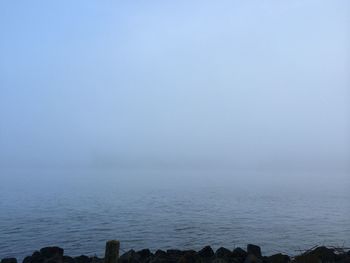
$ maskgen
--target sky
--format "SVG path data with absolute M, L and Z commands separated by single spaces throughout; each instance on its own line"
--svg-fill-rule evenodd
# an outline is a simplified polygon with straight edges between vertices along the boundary
M 341 169 L 350 171 L 350 4 L 348 0 L 241 1 L 81 1 L 0 1 L 0 167 L 47 167 L 198 168 L 317 169 Z

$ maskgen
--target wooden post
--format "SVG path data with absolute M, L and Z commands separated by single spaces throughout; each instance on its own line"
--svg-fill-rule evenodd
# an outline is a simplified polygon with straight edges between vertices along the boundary
M 116 263 L 118 262 L 119 254 L 120 242 L 116 240 L 111 240 L 106 242 L 105 257 L 105 263 Z

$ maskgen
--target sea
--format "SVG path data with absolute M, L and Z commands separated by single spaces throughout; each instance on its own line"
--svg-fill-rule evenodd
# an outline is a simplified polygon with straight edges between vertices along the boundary
M 260 245 L 264 255 L 283 253 L 294 255 L 316 245 L 324 245 L 342 247 L 350 247 L 350 174 L 346 172 L 333 171 L 301 171 L 265 170 L 165 169 L 79 169 L 75 168 L 39 169 L 22 169 L 2 170 L 0 176 L 0 258 L 15 257 L 21 261 L 24 257 L 45 246 L 61 246 L 69 256 L 90 255 L 103 256 L 106 240 L 118 239 L 121 243 L 121 253 L 131 249 L 137 250 L 147 248 L 153 251 L 160 249 L 200 249 L 208 244 L 215 250 L 221 246 L 231 249 L 238 247 L 245 248 L 248 243 Z

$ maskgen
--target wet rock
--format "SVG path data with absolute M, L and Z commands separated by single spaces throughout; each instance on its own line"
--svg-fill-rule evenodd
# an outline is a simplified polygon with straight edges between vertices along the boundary
M 142 259 L 148 258 L 152 256 L 152 254 L 150 250 L 148 249 L 143 249 L 137 252 L 137 253 L 140 257 Z
M 198 253 L 198 257 L 199 256 L 203 258 L 210 258 L 214 256 L 214 252 L 212 248 L 209 246 L 204 247 L 202 250 L 201 249 Z
M 45 262 L 45 258 L 43 256 L 39 251 L 35 251 L 32 255 L 33 256 L 28 256 L 24 258 L 23 263 L 43 263 Z
M 150 263 L 164 263 L 171 262 L 166 252 L 162 250 L 157 250 L 154 255 L 150 261 Z
M 49 259 L 55 257 L 63 257 L 64 251 L 62 248 L 53 246 L 55 247 L 45 247 L 41 249 L 40 248 L 40 253 L 44 258 Z
M 262 263 L 264 262 L 253 254 L 247 254 L 249 255 L 245 258 L 244 263 Z
M 286 263 L 290 262 L 290 260 L 289 256 L 281 254 L 280 252 L 279 254 L 277 254 L 267 257 L 266 260 L 268 263 Z
M 75 263 L 75 262 L 74 258 L 73 258 L 69 256 L 63 256 L 62 260 L 63 262 L 64 263 Z
M 125 253 L 119 258 L 118 263 L 139 263 L 140 259 L 140 255 L 136 253 L 133 249 L 132 249 Z
M 105 263 L 105 262 L 104 258 L 100 258 L 95 255 L 96 256 L 91 257 L 91 263 Z
M 331 249 L 324 247 L 317 247 L 317 248 L 309 252 L 308 252 L 296 257 L 294 262 L 299 263 L 324 263 L 335 262 L 337 259 L 337 255 L 335 254 L 333 249 Z
M 247 246 L 247 250 L 248 254 L 254 255 L 255 257 L 260 258 L 262 256 L 261 253 L 261 248 L 259 246 L 251 244 L 248 244 Z
M 87 257 L 89 256 L 82 255 L 74 258 L 75 263 L 91 263 L 91 258 Z
M 194 263 L 198 262 L 198 259 L 195 251 L 189 251 L 185 252 L 185 254 L 181 256 L 178 262 L 181 263 Z
M 137 252 L 136 252 L 139 258 L 140 263 L 146 263 L 150 262 L 150 261 L 153 257 L 154 256 L 149 249 L 143 249 L 141 250 Z
M 233 253 L 229 250 L 223 247 L 220 247 L 215 253 L 215 257 L 217 258 L 221 258 L 226 259 L 232 257 L 233 257 Z
M 162 250 L 161 251 L 160 249 L 156 251 L 154 255 L 155 257 L 166 256 L 166 252 Z
M 31 263 L 32 259 L 32 257 L 30 256 L 28 256 L 24 258 L 22 262 L 23 263 Z
M 245 259 L 247 257 L 248 253 L 246 251 L 239 247 L 238 247 L 234 249 L 232 255 L 233 253 L 233 257 L 237 258 L 241 258 Z
M 17 259 L 15 258 L 3 258 L 1 261 L 1 263 L 17 263 Z

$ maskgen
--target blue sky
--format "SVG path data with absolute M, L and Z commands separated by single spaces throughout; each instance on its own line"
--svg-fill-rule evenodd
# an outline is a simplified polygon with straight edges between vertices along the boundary
M 348 169 L 350 161 L 350 79 L 350 1 L 317 1 L 298 1 L 0 1 L 0 166 L 5 167 L 62 167 L 67 166 L 164 167 L 249 167 L 333 169 Z

